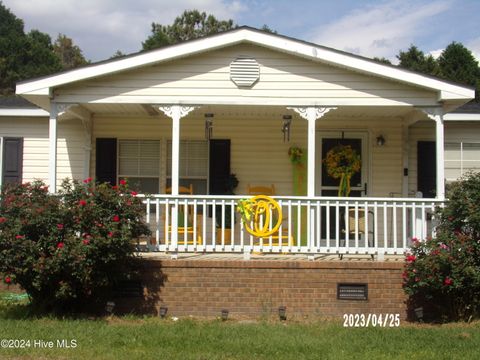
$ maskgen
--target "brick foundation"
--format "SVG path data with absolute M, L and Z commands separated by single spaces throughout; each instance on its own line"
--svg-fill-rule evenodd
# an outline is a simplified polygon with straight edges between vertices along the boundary
M 295 318 L 339 317 L 346 313 L 399 314 L 403 320 L 406 316 L 405 296 L 402 287 L 402 278 L 403 264 L 399 262 L 375 262 L 369 261 L 359 262 L 337 261 L 289 261 L 253 260 L 248 261 L 210 260 L 159 260 L 145 259 L 142 283 L 146 286 L 147 302 L 143 304 L 142 311 L 157 314 L 160 306 L 165 304 L 168 308 L 168 315 L 177 316 L 219 316 L 222 309 L 228 309 L 232 318 L 257 318 L 265 316 L 276 316 L 278 307 L 284 304 L 287 308 L 287 317 Z M 337 300 L 337 283 L 368 283 L 368 300 Z M 133 299 L 124 303 L 120 307 L 138 307 Z

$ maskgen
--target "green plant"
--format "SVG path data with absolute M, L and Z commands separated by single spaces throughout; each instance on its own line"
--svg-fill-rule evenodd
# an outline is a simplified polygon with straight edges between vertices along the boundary
M 3 188 L 0 209 L 0 272 L 5 283 L 18 283 L 30 296 L 34 306 L 50 310 L 80 309 L 87 304 L 90 308 L 95 300 L 102 303 L 116 284 L 133 275 L 134 246 L 132 239 L 150 232 L 142 220 L 143 207 L 135 192 L 129 192 L 126 181 L 121 181 L 119 186 L 111 186 L 107 184 L 94 184 L 91 179 L 86 179 L 83 184 L 64 180 L 58 195 L 49 194 L 47 187 L 41 182 L 11 186 Z
M 409 302 L 412 307 L 425 306 L 433 319 L 460 319 L 467 320 L 480 315 L 480 174 L 469 174 L 461 180 L 450 185 L 448 191 L 448 200 L 443 208 L 439 208 L 436 215 L 439 220 L 436 237 L 420 241 L 414 239 L 409 252 L 406 257 L 404 277 L 404 290 L 410 297 Z

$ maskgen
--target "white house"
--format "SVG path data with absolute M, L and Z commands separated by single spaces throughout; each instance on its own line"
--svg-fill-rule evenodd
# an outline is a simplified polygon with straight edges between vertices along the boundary
M 473 89 L 314 44 L 245 27 L 223 33 L 19 83 L 15 93 L 37 106 L 33 109 L 16 103 L 0 107 L 0 134 L 2 141 L 2 182 L 45 180 L 53 192 L 63 178 L 93 178 L 114 183 L 125 177 L 142 192 L 156 195 L 145 200 L 148 220 L 154 231 L 152 248 L 163 251 L 294 252 L 310 254 L 331 253 L 360 253 L 379 254 L 402 253 L 412 237 L 425 237 L 432 233 L 434 223 L 433 208 L 445 197 L 445 181 L 454 180 L 468 170 L 480 168 L 480 111 L 477 105 L 466 104 L 475 97 Z M 247 197 L 247 185 L 275 185 L 275 198 L 281 205 L 285 221 L 277 235 L 258 239 L 248 234 L 233 208 L 239 199 Z M 352 191 L 349 198 L 336 198 L 338 181 L 327 176 L 323 160 L 327 152 L 337 144 L 348 144 L 361 155 L 361 169 L 351 180 Z M 294 185 L 293 168 L 287 152 L 292 145 L 304 149 L 308 160 L 305 164 L 306 193 L 300 194 Z M 239 184 L 235 196 L 220 193 L 230 172 L 236 174 Z M 231 232 L 217 231 L 217 227 L 226 228 L 232 215 L 237 218 Z M 183 195 L 179 189 L 193 185 L 193 195 Z M 174 219 L 189 216 L 185 227 Z

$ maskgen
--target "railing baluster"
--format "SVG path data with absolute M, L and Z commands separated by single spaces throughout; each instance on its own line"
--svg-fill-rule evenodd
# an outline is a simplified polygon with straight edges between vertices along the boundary
M 383 213 L 384 241 L 384 253 L 388 252 L 387 251 L 388 245 L 388 220 L 387 215 L 388 217 L 388 211 L 387 202 L 384 202 L 383 205 Z
M 337 248 L 341 247 L 340 246 L 340 214 L 339 201 L 337 200 L 335 204 L 335 232 Z
M 407 208 L 405 200 L 402 204 L 402 245 L 403 249 L 406 249 L 407 245 L 407 240 L 408 236 L 407 231 Z
M 393 220 L 392 219 L 393 225 L 393 245 L 394 249 L 398 249 L 397 229 L 397 206 L 396 202 L 393 202 L 392 206 L 392 210 Z

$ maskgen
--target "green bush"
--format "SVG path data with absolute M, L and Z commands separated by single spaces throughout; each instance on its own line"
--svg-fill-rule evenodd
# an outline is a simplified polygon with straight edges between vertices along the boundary
M 409 252 L 406 257 L 404 277 L 404 291 L 410 296 L 409 301 L 411 308 L 423 306 L 433 320 L 467 320 L 480 315 L 480 174 L 470 174 L 449 186 L 447 194 L 448 200 L 443 208 L 437 209 L 436 216 L 439 221 L 436 238 L 420 241 L 414 239 Z
M 115 285 L 132 275 L 134 271 L 135 247 L 132 239 L 150 232 L 142 219 L 143 207 L 140 199 L 136 197 L 136 193 L 128 191 L 128 186 L 123 180 L 119 186 L 111 186 L 107 184 L 94 184 L 89 178 L 82 183 L 65 181 L 57 195 L 50 194 L 47 187 L 41 182 L 5 187 L 2 191 L 0 207 L 0 272 L 5 283 L 17 283 L 28 293 L 34 305 L 46 310 L 82 310 L 86 307 L 93 308 L 94 302 L 103 303 Z

